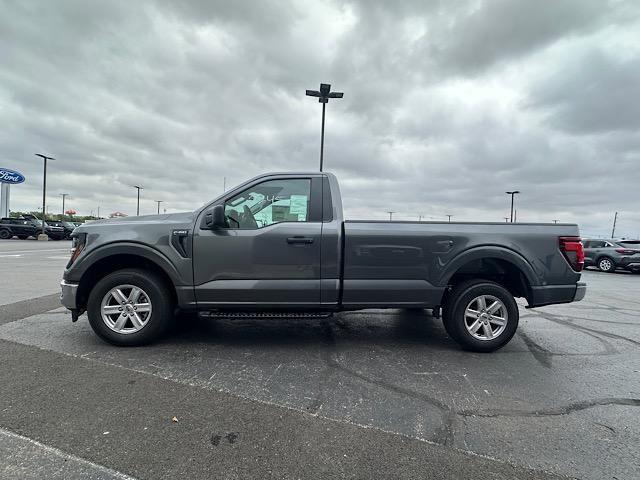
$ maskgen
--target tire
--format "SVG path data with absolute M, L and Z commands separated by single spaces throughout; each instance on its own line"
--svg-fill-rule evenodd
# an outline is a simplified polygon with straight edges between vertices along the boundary
M 136 346 L 148 344 L 160 338 L 166 331 L 172 322 L 173 312 L 172 296 L 168 287 L 162 279 L 152 272 L 136 269 L 127 269 L 114 272 L 99 280 L 90 293 L 87 306 L 88 319 L 93 330 L 99 337 L 109 343 L 119 346 Z M 134 288 L 140 289 L 135 305 L 130 302 Z M 125 299 L 115 289 L 120 289 Z M 122 304 L 121 300 L 127 301 Z
M 598 261 L 597 265 L 600 271 L 607 273 L 611 273 L 615 272 L 616 269 L 614 261 L 609 257 L 601 257 Z
M 0 239 L 2 239 L 4 240 L 12 238 L 13 235 L 11 231 L 7 229 L 0 229 Z
M 448 298 L 446 309 L 447 314 L 443 318 L 445 328 L 447 332 L 463 349 L 476 352 L 490 352 L 500 349 L 509 342 L 515 333 L 519 322 L 519 310 L 514 298 L 509 291 L 499 284 L 488 280 L 471 280 L 460 284 L 453 289 Z M 493 305 L 497 308 L 492 316 L 488 312 L 481 316 L 472 317 L 467 314 L 467 308 L 474 312 L 483 312 L 481 300 L 482 297 L 487 310 Z M 475 335 L 471 330 L 475 328 Z

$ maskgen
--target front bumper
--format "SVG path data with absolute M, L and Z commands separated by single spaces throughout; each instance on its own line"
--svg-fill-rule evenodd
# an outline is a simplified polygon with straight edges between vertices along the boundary
M 78 284 L 69 283 L 63 279 L 60 284 L 61 288 L 61 292 L 60 299 L 62 305 L 68 309 L 73 311 L 77 309 L 76 300 L 78 288 Z
M 583 282 L 578 282 L 577 284 L 565 285 L 558 285 L 536 286 L 531 287 L 531 294 L 528 300 L 528 308 L 532 308 L 537 307 L 554 304 L 568 303 L 581 300 L 585 297 L 587 285 Z

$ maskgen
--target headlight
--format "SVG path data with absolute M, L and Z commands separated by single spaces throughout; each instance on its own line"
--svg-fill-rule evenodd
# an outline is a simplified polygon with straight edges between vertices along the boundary
M 72 234 L 72 240 L 71 257 L 67 265 L 67 269 L 73 264 L 80 254 L 85 246 L 87 234 L 85 233 L 79 233 L 77 234 Z

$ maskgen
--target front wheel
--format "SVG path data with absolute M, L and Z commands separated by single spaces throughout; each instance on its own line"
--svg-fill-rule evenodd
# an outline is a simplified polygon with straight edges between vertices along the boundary
M 147 344 L 156 340 L 166 331 L 172 320 L 172 310 L 171 294 L 164 281 L 154 273 L 135 269 L 115 271 L 101 279 L 95 286 L 89 295 L 87 312 L 90 324 L 95 333 L 104 340 L 117 346 L 134 346 Z
M 608 257 L 602 257 L 598 262 L 598 268 L 603 272 L 608 273 L 612 273 L 615 269 L 615 265 L 613 261 L 613 260 Z
M 461 284 L 455 287 L 449 296 L 446 309 L 447 313 L 443 318 L 447 333 L 465 349 L 478 352 L 491 352 L 501 348 L 509 342 L 515 333 L 519 322 L 519 313 L 517 304 L 509 291 L 499 284 L 486 280 L 472 280 Z
M 11 231 L 7 229 L 0 229 L 0 239 L 9 239 L 13 236 Z

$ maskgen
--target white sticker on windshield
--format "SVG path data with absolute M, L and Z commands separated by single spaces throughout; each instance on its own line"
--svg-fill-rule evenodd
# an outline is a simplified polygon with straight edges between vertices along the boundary
M 290 195 L 290 206 L 289 213 L 292 214 L 302 215 L 307 213 L 307 206 L 308 200 L 306 195 Z

